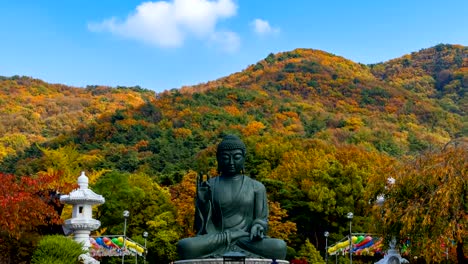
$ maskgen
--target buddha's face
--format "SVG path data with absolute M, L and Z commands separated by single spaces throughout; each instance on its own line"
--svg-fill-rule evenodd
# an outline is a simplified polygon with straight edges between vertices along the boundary
M 239 149 L 234 149 L 232 150 L 224 150 L 219 153 L 217 159 L 218 157 L 218 165 L 220 170 L 223 175 L 230 175 L 232 176 L 241 173 L 242 170 L 244 166 L 244 163 L 245 159 L 243 151 Z

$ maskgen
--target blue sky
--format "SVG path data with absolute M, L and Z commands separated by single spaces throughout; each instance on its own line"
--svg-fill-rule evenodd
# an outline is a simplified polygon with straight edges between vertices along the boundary
M 269 54 L 301 48 L 320 49 L 364 64 L 381 62 L 442 43 L 468 45 L 468 1 L 464 0 L 369 0 L 365 1 L 355 0 L 293 0 L 289 1 L 231 0 L 168 0 L 164 1 L 108 0 L 28 0 L 3 0 L 0 5 L 0 76 L 24 75 L 50 82 L 80 87 L 88 85 L 129 86 L 139 85 L 144 88 L 159 91 L 207 82 L 240 71 L 264 58 Z

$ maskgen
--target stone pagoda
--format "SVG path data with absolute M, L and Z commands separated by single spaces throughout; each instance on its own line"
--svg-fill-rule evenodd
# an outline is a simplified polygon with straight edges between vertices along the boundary
M 79 188 L 74 190 L 68 195 L 63 195 L 60 197 L 60 201 L 65 204 L 73 204 L 72 218 L 64 221 L 64 230 L 74 233 L 74 240 L 77 242 L 82 244 L 84 250 L 88 251 L 91 245 L 90 242 L 90 232 L 99 228 L 101 224 L 100 221 L 92 218 L 92 206 L 102 204 L 105 202 L 105 198 L 102 196 L 95 193 L 88 188 L 88 178 L 83 171 L 78 178 Z

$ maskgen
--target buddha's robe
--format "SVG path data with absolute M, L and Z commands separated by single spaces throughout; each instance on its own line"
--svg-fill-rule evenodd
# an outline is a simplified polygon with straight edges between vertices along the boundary
M 240 176 L 240 186 L 238 192 L 231 192 L 232 189 L 228 188 L 229 183 L 224 182 L 218 177 L 212 178 L 207 181 L 210 187 L 201 191 L 206 195 L 206 199 L 201 199 L 197 196 L 196 204 L 195 227 L 197 231 L 197 236 L 180 240 L 178 244 L 178 251 L 181 259 L 192 259 L 201 258 L 220 257 L 225 253 L 231 251 L 242 252 L 248 257 L 258 257 L 276 259 L 284 259 L 286 255 L 286 245 L 283 240 L 266 237 L 252 241 L 249 236 L 243 236 L 237 239 L 231 238 L 231 232 L 238 230 L 243 230 L 250 233 L 252 225 L 258 224 L 262 226 L 265 232 L 268 230 L 268 207 L 265 187 L 261 183 L 246 176 Z

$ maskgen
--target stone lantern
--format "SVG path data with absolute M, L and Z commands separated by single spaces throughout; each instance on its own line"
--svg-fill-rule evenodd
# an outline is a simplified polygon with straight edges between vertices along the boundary
M 64 229 L 73 232 L 75 241 L 82 244 L 84 250 L 88 251 L 91 245 L 90 242 L 90 232 L 99 228 L 101 224 L 100 221 L 92 218 L 92 206 L 102 204 L 106 201 L 104 197 L 93 192 L 92 190 L 88 189 L 88 178 L 83 171 L 78 178 L 79 188 L 74 190 L 68 195 L 62 195 L 59 200 L 63 203 L 73 205 L 72 218 L 64 221 Z

